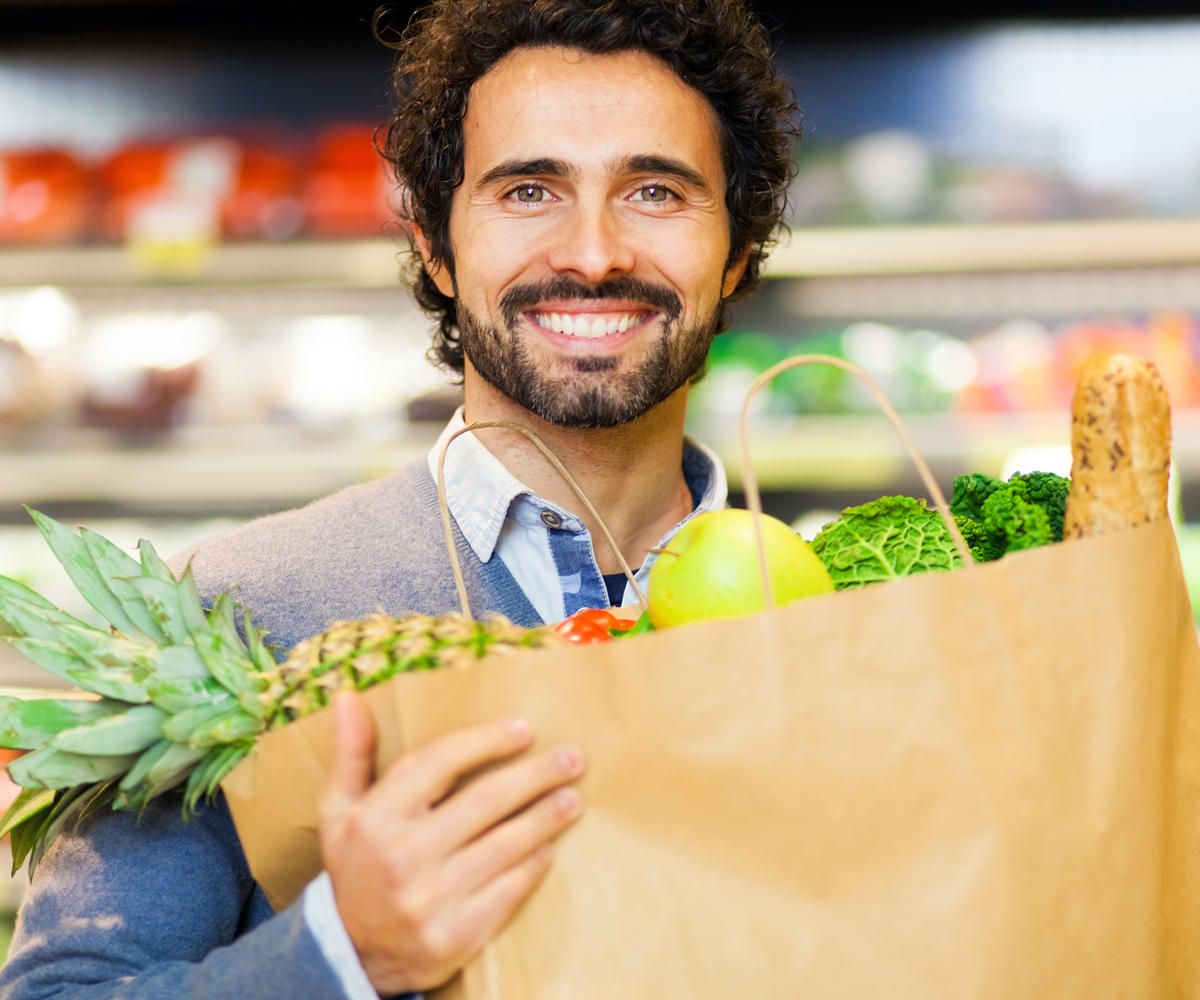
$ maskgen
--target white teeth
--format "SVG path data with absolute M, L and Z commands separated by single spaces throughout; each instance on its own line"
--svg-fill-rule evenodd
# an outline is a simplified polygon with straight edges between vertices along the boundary
M 535 313 L 534 318 L 538 325 L 564 335 L 595 339 L 623 332 L 639 323 L 641 318 L 640 314 L 626 314 L 619 316 L 588 315 L 583 314 Z

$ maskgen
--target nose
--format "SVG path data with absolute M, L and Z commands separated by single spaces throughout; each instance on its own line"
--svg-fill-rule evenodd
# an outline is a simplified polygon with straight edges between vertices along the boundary
M 636 256 L 632 243 L 612 207 L 606 204 L 587 204 L 577 203 L 560 224 L 548 261 L 556 272 L 570 274 L 589 284 L 597 284 L 606 279 L 631 272 Z

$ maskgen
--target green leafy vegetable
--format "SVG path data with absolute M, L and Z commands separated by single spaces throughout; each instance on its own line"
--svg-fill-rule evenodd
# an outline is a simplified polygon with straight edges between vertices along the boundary
M 901 496 L 886 496 L 862 505 L 846 509 L 837 520 L 825 526 L 811 544 L 840 591 L 926 571 L 949 570 L 961 565 L 962 560 L 939 513 L 928 508 L 923 500 Z
M 869 503 L 846 509 L 837 520 L 825 526 L 811 543 L 839 589 L 853 588 L 926 571 L 955 569 L 963 562 L 938 511 L 928 508 L 923 500 L 901 496 L 886 496 Z M 1017 474 L 1005 481 L 978 473 L 957 477 L 949 507 L 975 561 L 991 561 L 1011 552 L 1061 541 L 1069 479 L 1048 472 Z
M 975 559 L 982 562 L 997 559 L 1009 552 L 1032 548 L 1062 540 L 1064 512 L 1071 480 L 1051 473 L 1034 472 L 1026 474 L 1018 473 L 1004 481 L 976 473 L 956 478 L 950 508 Z

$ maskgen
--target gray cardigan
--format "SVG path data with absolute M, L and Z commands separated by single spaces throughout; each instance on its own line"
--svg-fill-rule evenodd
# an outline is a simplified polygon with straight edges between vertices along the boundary
M 140 822 L 129 813 L 105 812 L 60 838 L 42 860 L 24 902 L 7 964 L 0 971 L 0 1000 L 60 997 L 75 1000 L 176 1000 L 180 997 L 327 999 L 344 994 L 304 920 L 300 902 L 276 915 L 251 877 L 227 809 L 220 798 L 185 824 L 177 795 L 156 799 Z M 437 613 L 459 607 L 438 513 L 435 487 L 423 460 L 388 477 L 344 490 L 300 509 L 258 519 L 205 542 L 171 560 L 177 573 L 190 557 L 205 600 L 231 586 L 273 643 L 285 648 L 323 629 L 329 620 L 358 617 L 379 608 Z M 483 564 L 454 529 L 474 614 L 495 610 L 526 626 L 540 623 L 537 613 L 499 559 Z

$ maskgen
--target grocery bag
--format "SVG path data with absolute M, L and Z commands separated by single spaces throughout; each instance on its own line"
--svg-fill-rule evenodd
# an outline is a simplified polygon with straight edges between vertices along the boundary
M 610 1000 L 614 997 L 841 1000 L 1160 1000 L 1200 995 L 1200 654 L 1171 524 L 1165 521 L 1009 555 L 996 562 L 817 597 L 738 619 L 713 620 L 593 646 L 538 650 L 448 670 L 400 676 L 366 693 L 381 735 L 377 767 L 451 730 L 511 715 L 529 719 L 540 745 L 576 742 L 588 757 L 583 818 L 558 841 L 551 873 L 500 934 L 438 997 L 471 1000 Z M 253 873 L 277 907 L 293 901 L 319 869 L 316 804 L 333 750 L 332 722 L 327 711 L 274 731 L 223 785 Z

